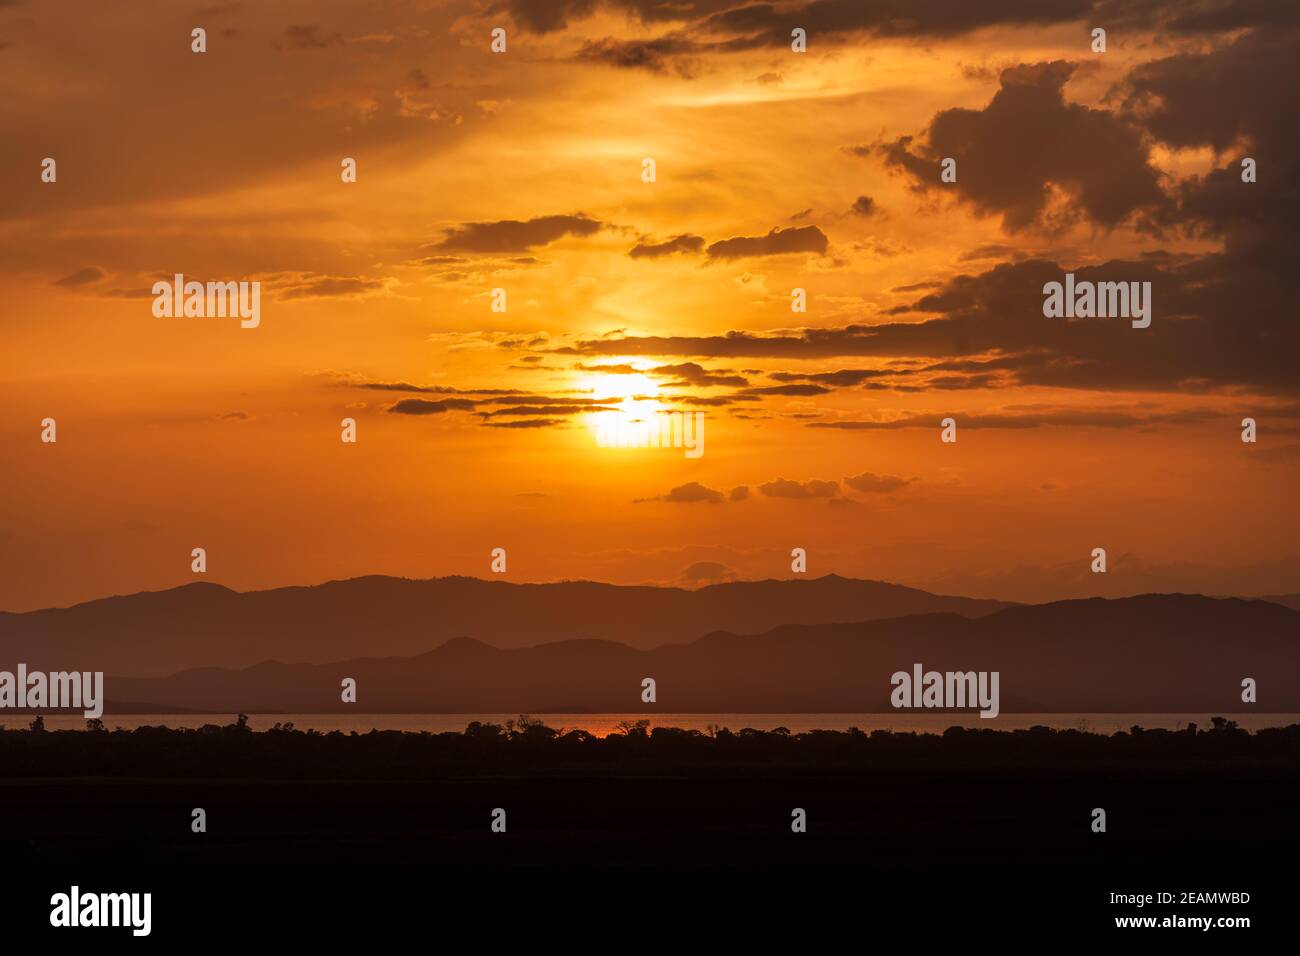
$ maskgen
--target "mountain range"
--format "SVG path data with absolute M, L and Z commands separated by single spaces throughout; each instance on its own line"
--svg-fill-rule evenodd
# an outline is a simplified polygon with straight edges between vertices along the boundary
M 926 671 L 998 671 L 1002 712 L 1300 712 L 1300 610 L 1273 601 L 1172 594 L 1021 605 L 936 595 L 903 586 L 829 576 L 816 579 L 727 583 L 695 590 L 574 582 L 523 584 L 463 578 L 417 580 L 371 576 L 308 587 L 241 593 L 208 583 L 105 599 L 66 608 L 0 615 L 0 669 L 105 670 L 108 713 L 186 710 L 219 713 L 407 712 L 476 713 L 525 712 L 889 712 L 892 674 L 920 664 Z M 340 688 L 345 677 L 357 681 L 357 702 L 343 703 Z M 1245 677 L 1258 682 L 1258 703 L 1240 700 Z M 642 702 L 643 679 L 656 681 L 656 702 Z
M 129 676 L 160 676 L 196 666 L 245 667 L 269 660 L 322 663 L 360 656 L 412 655 L 465 636 L 504 649 L 575 639 L 607 640 L 641 649 L 692 640 L 713 631 L 757 632 L 782 624 L 825 624 L 944 612 L 976 617 L 1010 606 L 1005 602 L 941 596 L 898 585 L 829 575 L 820 578 L 723 583 L 695 590 L 646 586 L 623 586 L 583 581 L 535 584 L 457 577 L 418 580 L 373 575 L 312 586 L 241 592 L 205 582 L 162 591 L 111 597 L 64 608 L 0 614 L 0 666 L 23 661 L 33 668 L 91 670 Z
M 416 656 L 359 658 L 331 664 L 264 663 L 245 669 L 196 668 L 167 678 L 109 679 L 110 709 L 113 698 L 217 712 L 665 712 L 890 712 L 891 674 L 919 665 L 937 671 L 999 671 L 1002 712 L 1300 712 L 1300 612 L 1265 602 L 1183 595 L 1151 595 L 1115 600 L 1096 599 L 1011 608 L 973 619 L 946 612 L 863 622 L 781 626 L 752 636 L 717 631 L 690 642 L 643 650 L 605 640 L 573 640 L 505 650 L 468 638 L 457 638 Z M 357 703 L 341 703 L 340 686 L 345 677 L 357 681 Z M 1258 704 L 1242 703 L 1242 679 L 1257 681 Z M 656 703 L 641 702 L 642 680 L 656 680 Z

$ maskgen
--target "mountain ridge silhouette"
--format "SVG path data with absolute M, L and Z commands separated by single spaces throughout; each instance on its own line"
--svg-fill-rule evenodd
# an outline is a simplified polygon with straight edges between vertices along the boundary
M 0 614 L 0 667 L 24 661 L 34 668 L 96 670 L 133 676 L 161 676 L 196 666 L 244 667 L 270 658 L 319 663 L 372 653 L 407 656 L 454 636 L 477 637 L 497 647 L 520 647 L 572 638 L 603 638 L 645 649 L 671 640 L 688 641 L 712 630 L 759 631 L 784 623 L 826 623 L 872 619 L 942 610 L 977 616 L 1013 606 L 1008 602 L 939 595 L 900 585 L 828 575 L 819 578 L 728 582 L 697 589 L 575 581 L 532 584 L 458 576 L 423 579 L 371 575 L 310 585 L 241 592 L 210 582 L 191 582 L 176 588 L 101 598 L 67 607 Z
M 419 655 L 357 658 L 324 664 L 261 663 L 244 669 L 202 668 L 159 678 L 112 678 L 106 682 L 111 707 L 113 697 L 216 712 L 356 713 L 595 712 L 889 712 L 890 675 L 920 662 L 927 671 L 999 670 L 1003 712 L 1300 712 L 1300 612 L 1261 600 L 1154 594 L 1115 599 L 1094 598 L 1012 607 L 976 619 L 944 612 L 847 623 L 782 625 L 754 635 L 715 630 L 689 642 L 641 649 L 605 640 L 570 640 L 503 649 L 472 638 L 451 639 Z M 342 704 L 339 688 L 345 676 L 357 680 L 358 702 Z M 1257 680 L 1260 704 L 1241 702 L 1241 679 Z M 641 680 L 655 678 L 658 698 L 654 705 L 641 702 Z

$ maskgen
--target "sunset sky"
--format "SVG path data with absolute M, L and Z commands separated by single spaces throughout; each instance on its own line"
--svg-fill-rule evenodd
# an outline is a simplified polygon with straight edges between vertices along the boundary
M 695 586 L 735 578 L 790 577 L 790 549 L 808 549 L 808 573 L 878 578 L 947 593 L 1025 600 L 1177 590 L 1254 595 L 1300 591 L 1299 408 L 1300 8 L 1295 3 L 883 0 L 747 3 L 743 0 L 486 0 L 482 2 L 64 3 L 0 0 L 0 449 L 0 610 L 22 610 L 192 582 L 190 548 L 208 549 L 208 579 L 243 590 L 371 574 L 488 576 L 491 549 L 508 550 L 508 581 L 575 579 Z M 235 318 L 155 318 L 151 285 L 178 272 L 198 280 L 262 282 L 261 326 L 243 330 Z M 1042 286 L 1065 275 L 1152 283 L 1153 321 L 1044 318 Z M 594 434 L 601 415 L 705 411 L 705 451 L 600 448 Z M 940 158 L 957 158 L 958 182 L 940 183 Z M 1108 549 L 1108 574 L 1089 573 L 1094 547 Z M 940 443 L 942 418 L 957 419 L 958 442 Z M 342 418 L 357 419 L 357 444 L 340 442 Z M 40 442 L 43 418 L 57 419 L 58 443 Z M 342 158 L 356 158 L 358 182 L 340 182 Z M 1241 182 L 1241 158 L 1257 160 L 1258 182 Z M 57 183 L 40 182 L 43 158 L 57 159 Z M 1246 416 L 1258 420 L 1258 443 L 1240 441 Z M 207 53 L 190 52 L 193 28 L 207 30 Z M 506 29 L 507 52 L 490 52 L 492 28 Z M 807 290 L 807 313 L 791 312 L 793 288 Z M 491 289 L 507 290 L 507 312 L 491 311 Z M 790 50 L 794 27 L 807 30 L 807 53 Z M 1092 28 L 1107 30 L 1107 52 L 1092 52 Z M 642 182 L 642 159 L 656 160 L 656 182 Z

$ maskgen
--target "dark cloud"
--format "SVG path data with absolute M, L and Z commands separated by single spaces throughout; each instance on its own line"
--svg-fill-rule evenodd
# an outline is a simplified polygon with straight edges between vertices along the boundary
M 578 52 L 575 59 L 600 62 L 619 68 L 630 69 L 646 69 L 660 74 L 673 73 L 689 79 L 698 71 L 693 61 L 683 58 L 688 55 L 704 51 L 709 48 L 684 36 L 672 34 L 658 38 L 625 40 L 609 37 L 587 43 Z
M 504 0 L 489 8 L 490 12 L 507 11 L 517 25 L 532 33 L 543 34 L 563 29 L 570 20 L 577 20 L 592 14 L 598 5 L 598 0 Z
M 630 0 L 500 0 L 488 9 L 493 12 L 506 11 L 519 26 L 532 33 L 543 34 L 561 30 L 571 23 L 589 16 L 602 7 L 623 12 L 635 16 L 644 23 L 697 20 L 709 14 L 733 5 L 737 0 Z
M 536 406 L 556 406 L 569 405 L 582 407 L 588 410 L 599 410 L 611 405 L 617 405 L 621 399 L 617 397 L 595 398 L 581 398 L 575 397 L 571 394 L 551 395 L 532 395 L 524 393 L 512 395 L 507 401 L 517 405 L 524 404 Z M 485 400 L 494 403 L 504 403 L 506 399 L 495 398 Z
M 281 36 L 273 42 L 274 48 L 281 51 L 294 50 L 321 49 L 345 45 L 344 38 L 338 32 L 323 33 L 319 25 L 311 24 L 309 25 L 291 25 L 286 28 Z
M 730 493 L 729 498 L 731 501 L 736 502 L 747 500 L 749 497 L 749 486 L 741 485 L 733 488 Z
M 94 266 L 86 267 L 55 281 L 54 285 L 64 288 L 73 288 L 96 282 L 103 278 L 105 274 L 102 270 Z
M 865 472 L 857 476 L 845 478 L 844 483 L 855 490 L 865 493 L 887 493 L 897 490 L 910 484 L 912 480 L 890 475 L 877 475 L 870 472 Z
M 995 3 L 974 3 L 967 0 L 810 0 L 787 4 L 763 2 L 740 5 L 708 18 L 700 26 L 700 32 L 733 37 L 730 46 L 737 49 L 771 46 L 789 46 L 791 31 L 797 27 L 806 29 L 811 43 L 840 41 L 852 35 L 864 33 L 888 37 L 952 37 L 986 27 L 1001 25 L 1042 25 L 1082 20 L 1093 5 L 1093 0 L 1001 0 Z
M 830 372 L 805 373 L 775 372 L 769 373 L 770 377 L 780 382 L 809 382 L 832 387 L 848 387 L 860 384 L 868 380 L 896 374 L 887 369 L 842 369 Z
M 538 217 L 527 221 L 511 220 L 466 223 L 448 229 L 442 241 L 429 248 L 433 249 L 481 253 L 511 253 L 528 251 L 534 247 L 548 244 L 570 235 L 583 237 L 591 235 L 603 228 L 605 224 L 581 214 Z
M 618 409 L 618 405 L 603 405 L 583 403 L 573 404 L 549 404 L 514 406 L 497 409 L 487 412 L 479 412 L 484 418 L 553 415 L 574 415 L 597 411 L 614 411 Z
M 840 356 L 927 357 L 938 360 L 968 359 L 984 362 L 984 367 L 933 371 L 985 376 L 996 371 L 1010 383 L 1074 388 L 1189 391 L 1236 386 L 1288 393 L 1300 389 L 1300 370 L 1293 358 L 1300 353 L 1300 325 L 1294 321 L 1294 281 L 1247 261 L 1215 254 L 1183 260 L 1116 261 L 1070 268 L 1040 259 L 1000 264 L 980 274 L 959 276 L 898 311 L 921 319 L 765 334 L 737 331 L 715 336 L 625 337 L 578 342 L 572 349 L 579 354 L 676 355 L 716 358 L 773 358 L 814 359 Z M 1061 279 L 1070 270 L 1079 282 L 1152 282 L 1152 327 L 1134 330 L 1124 319 L 1060 320 L 1043 317 L 1043 286 Z M 992 378 L 972 380 L 970 387 L 984 387 Z M 949 379 L 943 386 L 960 387 L 960 379 Z
M 402 87 L 411 90 L 427 90 L 431 88 L 431 83 L 427 74 L 422 70 L 418 68 L 414 68 L 408 72 Z
M 486 421 L 481 423 L 488 427 L 519 429 L 531 429 L 546 428 L 564 425 L 565 421 L 561 419 L 530 418 L 511 421 Z
M 444 413 L 450 410 L 471 410 L 477 405 L 474 401 L 462 399 L 453 399 L 431 400 L 413 398 L 400 400 L 387 408 L 389 414 L 414 415 L 418 416 Z
M 680 363 L 682 364 L 657 366 L 648 370 L 647 374 L 666 376 L 673 376 L 675 380 L 664 384 L 668 387 L 680 387 L 688 385 L 702 387 L 716 386 L 741 387 L 748 385 L 748 380 L 727 370 L 710 370 L 696 363 Z
M 806 427 L 851 430 L 888 430 L 918 428 L 940 429 L 943 417 L 954 417 L 959 432 L 964 429 L 1025 429 L 1053 426 L 1077 427 L 1122 428 L 1174 424 L 1197 424 L 1225 417 L 1220 413 L 1201 409 L 1169 412 L 1143 412 L 1126 409 L 1109 410 L 1103 409 L 1045 407 L 1040 411 L 1009 412 L 946 416 L 939 414 L 915 414 L 887 420 L 846 420 L 811 423 Z
M 688 587 L 733 581 L 738 577 L 735 571 L 720 562 L 712 561 L 702 561 L 693 564 L 686 568 L 678 578 L 678 582 Z
M 351 276 L 305 276 L 289 284 L 276 286 L 277 297 L 286 300 L 306 298 L 349 297 L 382 291 L 385 287 L 385 280 Z
M 1300 4 L 1278 4 L 1291 10 L 1292 28 L 1254 31 L 1210 51 L 1181 53 L 1135 67 L 1126 80 L 1125 109 L 1157 139 L 1176 148 L 1210 147 L 1221 156 L 1219 168 L 1179 184 L 1176 208 L 1156 217 L 1156 226 L 1179 226 L 1191 232 L 1222 237 L 1227 258 L 1233 267 L 1267 270 L 1294 288 L 1300 281 L 1300 252 L 1294 240 L 1294 226 L 1300 219 L 1300 126 L 1295 119 L 1300 113 L 1300 24 Z M 1258 163 L 1258 182 L 1242 183 L 1241 159 L 1249 155 Z
M 648 499 L 637 499 L 636 504 L 648 501 L 660 501 L 672 503 L 709 503 L 714 504 L 721 503 L 724 497 L 722 493 L 696 482 L 691 482 L 675 487 L 667 494 Z
M 744 394 L 760 396 L 767 395 L 809 397 L 831 393 L 832 389 L 819 384 L 784 384 L 782 385 L 753 387 L 745 390 Z
M 1094 9 L 1096 22 L 1149 29 L 1157 28 L 1162 32 L 1178 34 L 1217 34 L 1253 27 L 1282 28 L 1295 26 L 1300 20 L 1300 5 L 1270 0 L 1098 0 Z
M 573 366 L 574 370 L 582 371 L 597 372 L 605 374 L 642 374 L 642 370 L 630 364 L 612 364 L 590 365 L 579 363 Z
M 1113 228 L 1140 210 L 1157 208 L 1167 200 L 1159 185 L 1159 172 L 1150 164 L 1140 129 L 1116 113 L 1065 102 L 1063 88 L 1075 69 L 1075 64 L 1058 61 L 1012 67 L 1001 72 L 1001 87 L 984 110 L 958 108 L 942 111 L 932 119 L 923 144 L 907 135 L 880 147 L 887 164 L 911 175 L 918 191 L 944 191 L 969 204 L 978 215 L 1000 215 L 1007 232 L 1068 224 L 1068 216 L 1079 215 L 1104 228 Z M 940 162 L 944 157 L 957 160 L 956 183 L 940 182 Z M 1070 206 L 1064 211 L 1050 209 L 1054 189 L 1070 196 Z
M 646 24 L 674 22 L 682 25 L 674 35 L 711 49 L 732 50 L 789 46 L 792 28 L 805 28 L 812 43 L 841 43 L 853 36 L 867 34 L 886 37 L 949 38 L 992 26 L 1040 26 L 1089 20 L 1108 25 L 1123 24 L 1183 32 L 1212 32 L 1287 20 L 1290 4 L 1268 0 L 1000 0 L 996 3 L 975 3 L 968 0 L 799 0 L 777 3 L 762 0 L 503 0 L 488 7 L 489 12 L 507 12 L 524 31 L 540 34 L 558 31 L 603 9 L 628 14 Z
M 756 402 L 760 400 L 758 396 L 733 394 L 724 396 L 691 396 L 685 395 L 665 396 L 664 400 L 673 403 L 696 407 L 725 407 L 741 402 Z
M 992 259 L 1002 259 L 1018 257 L 1021 253 L 1014 247 L 1003 244 L 992 243 L 979 246 L 964 253 L 958 257 L 958 262 L 968 262 Z M 894 291 L 908 291 L 904 288 L 900 287 Z
M 735 237 L 713 243 L 708 248 L 707 253 L 710 259 L 726 260 L 739 258 L 798 253 L 811 253 L 824 254 L 828 247 L 828 239 L 817 226 L 783 228 L 775 227 L 764 237 Z
M 363 383 L 355 387 L 384 391 L 411 391 L 419 393 L 472 395 L 476 398 L 445 398 L 433 399 L 415 398 L 401 399 L 387 408 L 388 413 L 419 416 L 444 413 L 448 411 L 476 411 L 485 424 L 503 418 L 533 419 L 538 424 L 510 427 L 543 427 L 542 422 L 549 425 L 563 420 L 553 416 L 572 416 L 590 412 L 616 410 L 618 399 L 598 399 L 580 398 L 569 395 L 535 395 L 512 389 L 463 390 L 442 386 L 421 387 L 405 383 Z M 500 406 L 483 410 L 484 406 Z
M 780 478 L 758 486 L 760 492 L 767 496 L 792 499 L 833 498 L 838 492 L 839 488 L 838 482 L 833 481 L 813 480 L 802 482 Z
M 511 401 L 518 401 L 517 396 L 528 395 L 525 391 L 517 389 L 461 389 L 450 386 L 421 386 L 405 382 L 365 382 L 357 383 L 347 382 L 348 386 L 369 390 L 437 394 L 464 395 L 509 396 Z
M 854 202 L 849 210 L 850 214 L 866 218 L 871 217 L 879 210 L 873 198 L 866 196 L 859 196 Z
M 683 234 L 661 243 L 652 243 L 644 239 L 640 240 L 637 244 L 628 254 L 633 258 L 657 258 L 671 255 L 676 253 L 697 254 L 703 250 L 705 241 L 702 237 L 688 234 Z

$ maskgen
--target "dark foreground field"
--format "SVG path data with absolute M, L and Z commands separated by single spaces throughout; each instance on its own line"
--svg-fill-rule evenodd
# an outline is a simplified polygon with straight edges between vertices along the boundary
M 634 864 L 858 867 L 1178 864 L 1268 867 L 1297 859 L 1300 846 L 1300 725 L 1246 735 L 1227 722 L 1193 732 L 1137 731 L 1108 737 L 1071 731 L 949 731 L 941 737 L 880 733 L 697 733 L 637 730 L 600 739 L 525 722 L 508 728 L 472 726 L 465 734 L 251 732 L 234 725 L 196 731 L 0 732 L 0 854 L 13 865 L 61 867 L 94 858 L 126 865 L 407 864 L 433 866 Z M 807 833 L 791 833 L 791 810 L 807 810 Z M 1106 809 L 1107 832 L 1091 832 L 1092 810 Z M 207 813 L 207 833 L 191 832 L 192 809 Z M 493 808 L 506 810 L 506 833 L 490 830 Z

